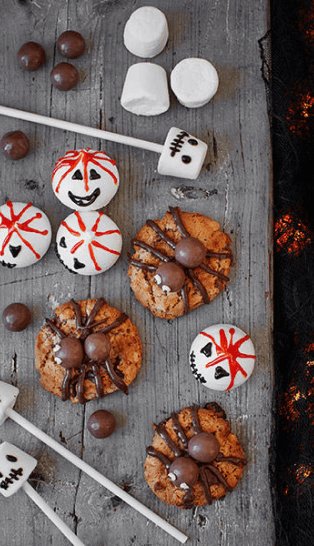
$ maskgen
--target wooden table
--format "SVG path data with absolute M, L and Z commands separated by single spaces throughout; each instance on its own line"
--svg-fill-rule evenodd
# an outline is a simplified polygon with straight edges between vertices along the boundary
M 117 161 L 123 183 L 108 212 L 124 232 L 124 253 L 117 265 L 104 275 L 87 278 L 67 272 L 55 257 L 53 244 L 47 256 L 34 267 L 16 270 L 0 268 L 0 308 L 14 301 L 24 301 L 34 310 L 34 323 L 22 334 L 10 334 L 1 327 L 1 378 L 20 387 L 17 410 L 99 470 L 126 487 L 135 496 L 189 535 L 191 546 L 269 546 L 275 543 L 269 471 L 269 456 L 273 375 L 271 329 L 272 325 L 271 174 L 270 131 L 258 43 L 269 26 L 267 0 L 158 0 L 152 1 L 100 0 L 3 0 L 1 4 L 0 40 L 1 46 L 0 102 L 6 105 L 161 142 L 172 124 L 183 128 L 209 142 L 209 153 L 205 170 L 195 184 L 156 174 L 157 156 L 151 153 L 107 143 L 106 149 Z M 117 393 L 105 399 L 82 406 L 62 402 L 40 388 L 34 366 L 34 339 L 44 317 L 51 314 L 56 304 L 71 298 L 83 298 L 103 295 L 113 304 L 127 312 L 137 324 L 144 342 L 144 361 L 142 370 L 128 397 Z M 213 303 L 171 323 L 154 318 L 135 301 L 127 281 L 127 255 L 132 237 L 147 217 L 160 217 L 169 204 L 202 212 L 219 220 L 225 231 L 232 234 L 235 263 L 229 287 Z M 235 492 L 211 507 L 193 511 L 180 511 L 162 504 L 152 493 L 143 478 L 143 459 L 152 434 L 151 425 L 183 406 L 196 402 L 204 403 L 214 399 L 223 406 L 248 453 L 249 463 L 243 481 Z M 119 99 L 127 67 L 138 60 L 124 48 L 122 38 L 124 23 L 134 8 L 152 3 L 164 10 L 169 21 L 170 39 L 165 51 L 155 60 L 169 71 L 176 63 L 187 56 L 200 56 L 213 61 L 220 75 L 220 89 L 210 104 L 200 109 L 185 109 L 172 97 L 170 110 L 162 116 L 146 118 L 134 116 L 121 108 Z M 0 439 L 14 442 L 40 460 L 32 482 L 48 502 L 88 546 L 114 545 L 121 546 L 171 546 L 174 541 L 116 498 L 12 423 L 7 422 L 0 430 Z M 6 199 L 32 201 L 48 213 L 55 233 L 60 220 L 70 213 L 54 196 L 49 182 L 54 161 L 67 150 L 85 146 L 98 148 L 104 146 L 98 140 L 2 118 L 1 133 L 18 128 L 26 131 L 32 141 L 32 154 L 17 163 L 1 157 L 1 203 Z M 234 323 L 251 333 L 257 349 L 258 363 L 254 375 L 246 385 L 228 394 L 209 391 L 193 380 L 187 360 L 190 343 L 200 329 L 216 322 Z M 68 544 L 58 532 L 22 493 L 8 501 L 0 500 L 0 546 L 39 546 Z M 74 62 L 81 72 L 82 82 L 74 91 L 63 93 L 50 87 L 49 71 L 61 59 L 55 48 L 56 37 L 67 28 L 80 30 L 89 41 L 89 52 Z M 45 68 L 33 73 L 25 73 L 18 68 L 15 56 L 20 45 L 31 38 L 45 45 L 48 58 Z M 86 431 L 86 420 L 96 408 L 108 408 L 118 416 L 119 428 L 107 441 L 97 441 Z

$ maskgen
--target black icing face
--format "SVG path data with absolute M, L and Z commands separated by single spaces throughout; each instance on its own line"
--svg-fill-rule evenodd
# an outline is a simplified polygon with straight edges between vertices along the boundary
M 211 357 L 212 355 L 212 348 L 213 344 L 210 342 L 208 343 L 199 351 L 207 357 Z
M 191 137 L 188 133 L 184 131 L 180 131 L 172 141 L 170 145 L 171 157 L 173 157 L 177 154 L 181 154 L 181 162 L 187 165 L 191 163 L 193 159 L 193 150 L 199 143 L 196 139 Z
M 92 193 L 87 195 L 83 197 L 75 195 L 70 191 L 68 192 L 68 196 L 75 205 L 81 207 L 88 207 L 94 203 L 101 193 L 99 188 L 96 188 Z
M 2 473 L 0 467 L 0 489 L 6 491 L 16 482 L 23 476 L 23 468 L 18 466 L 18 459 L 15 455 L 7 454 L 5 457 L 8 467 L 4 470 L 4 467 Z

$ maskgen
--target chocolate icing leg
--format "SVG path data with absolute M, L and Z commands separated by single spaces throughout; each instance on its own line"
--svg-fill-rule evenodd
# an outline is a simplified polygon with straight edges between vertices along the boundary
M 202 269 L 211 275 L 215 276 L 225 282 L 228 282 L 230 279 L 228 277 L 221 273 L 210 268 L 205 264 L 201 264 L 200 267 Z
M 171 258 L 165 254 L 146 243 L 142 241 L 136 240 L 134 240 L 133 243 L 134 246 L 138 246 L 143 249 L 160 259 L 160 260 L 164 262 L 168 262 L 171 261 Z
M 96 389 L 97 397 L 99 398 L 103 397 L 104 393 L 102 380 L 98 364 L 94 363 L 92 363 L 91 367 L 92 369 L 93 377 Z
M 169 210 L 173 217 L 179 231 L 183 237 L 190 237 L 190 235 L 187 231 L 181 219 L 180 214 L 181 211 L 179 207 L 169 207 Z
M 178 437 L 181 441 L 185 449 L 188 445 L 188 439 L 179 421 L 178 416 L 176 413 L 172 413 L 171 415 L 173 427 Z
M 54 324 L 54 322 L 49 319 L 46 318 L 45 320 L 46 324 L 50 327 L 53 332 L 55 333 L 62 339 L 66 337 L 65 335 L 58 326 Z
M 148 446 L 146 449 L 146 453 L 149 455 L 158 459 L 164 464 L 167 470 L 169 469 L 171 465 L 171 461 L 162 453 L 157 450 L 153 447 L 152 446 Z
M 128 394 L 128 388 L 127 386 L 118 374 L 114 368 L 114 367 L 110 359 L 107 359 L 102 365 L 104 366 L 111 380 L 116 386 L 119 390 L 123 391 L 126 394 Z
M 182 455 L 182 451 L 181 450 L 177 445 L 170 437 L 163 424 L 159 424 L 154 426 L 156 431 L 166 444 L 173 452 L 176 458 Z
M 191 409 L 192 423 L 195 434 L 201 433 L 202 431 L 202 429 L 200 425 L 198 414 L 198 409 L 195 405 L 191 407 Z
M 66 369 L 61 388 L 62 392 L 62 401 L 65 401 L 69 399 L 70 395 L 70 390 L 72 375 L 71 369 Z
M 162 230 L 155 222 L 151 220 L 147 220 L 146 224 L 150 227 L 158 234 L 160 238 L 164 241 L 174 250 L 176 246 L 176 245 Z

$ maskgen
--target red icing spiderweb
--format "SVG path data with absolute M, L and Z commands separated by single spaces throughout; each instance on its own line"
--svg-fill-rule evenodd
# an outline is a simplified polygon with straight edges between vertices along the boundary
M 0 229 L 7 229 L 8 231 L 0 250 L 0 256 L 3 256 L 5 249 L 9 243 L 14 233 L 17 235 L 24 244 L 35 256 L 38 260 L 40 258 L 40 254 L 35 249 L 31 243 L 20 233 L 22 232 L 35 233 L 44 236 L 48 235 L 48 230 L 40 230 L 30 226 L 30 224 L 36 220 L 42 218 L 42 214 L 38 211 L 35 215 L 28 219 L 23 221 L 23 217 L 32 205 L 32 203 L 26 204 L 20 212 L 16 214 L 14 211 L 14 204 L 8 200 L 6 204 L 9 210 L 9 217 L 6 217 L 3 212 L 0 212 Z
M 83 245 L 85 241 L 81 234 L 86 232 L 86 227 L 81 215 L 78 211 L 73 212 L 76 217 L 80 231 L 77 230 L 68 225 L 67 221 L 64 221 L 60 224 L 63 226 L 75 237 L 79 239 L 73 246 L 70 251 L 71 254 L 75 254 L 78 249 Z M 120 256 L 121 253 L 102 244 L 96 240 L 92 240 L 91 242 L 87 244 L 89 253 L 92 261 L 94 265 L 96 271 L 101 271 L 102 268 L 99 265 L 95 257 L 94 248 L 102 249 L 106 252 Z M 95 237 L 101 237 L 106 235 L 117 234 L 121 234 L 120 230 L 116 229 L 103 231 L 98 231 L 99 222 L 104 214 L 103 212 L 98 212 L 98 216 L 94 224 L 91 229 Z
M 116 176 L 110 169 L 105 167 L 101 162 L 107 162 L 112 165 L 117 164 L 114 160 L 108 157 L 104 152 L 98 151 L 92 151 L 88 148 L 81 150 L 70 150 L 61 158 L 57 161 L 52 174 L 52 179 L 59 169 L 65 167 L 67 168 L 61 177 L 55 189 L 56 193 L 58 193 L 62 183 L 69 173 L 74 172 L 81 161 L 82 163 L 84 187 L 86 191 L 89 191 L 88 165 L 91 164 L 106 172 L 112 179 L 115 185 L 119 182 Z
M 225 360 L 228 360 L 231 378 L 230 382 L 226 390 L 230 390 L 234 385 L 235 377 L 239 371 L 246 379 L 247 373 L 242 367 L 236 358 L 251 358 L 256 359 L 255 355 L 240 353 L 240 348 L 249 338 L 248 334 L 241 338 L 236 342 L 233 341 L 233 337 L 235 333 L 235 329 L 231 327 L 229 331 L 230 335 L 230 341 L 228 341 L 225 330 L 220 328 L 219 333 L 219 342 L 216 342 L 213 336 L 205 332 L 201 332 L 202 335 L 210 339 L 215 346 L 218 357 L 213 361 L 206 364 L 205 368 L 211 367 Z

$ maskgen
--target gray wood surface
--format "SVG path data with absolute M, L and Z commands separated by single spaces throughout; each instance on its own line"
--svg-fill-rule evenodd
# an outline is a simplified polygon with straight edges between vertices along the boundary
M 271 546 L 275 541 L 268 467 L 271 426 L 271 410 L 273 375 L 272 360 L 271 243 L 271 171 L 270 134 L 258 44 L 268 27 L 268 0 L 147 0 L 143 1 L 111 0 L 2 0 L 0 22 L 0 103 L 161 142 L 172 124 L 185 129 L 209 142 L 207 168 L 194 184 L 156 174 L 157 158 L 155 154 L 108 143 L 104 148 L 117 160 L 122 182 L 119 192 L 109 207 L 109 213 L 124 232 L 124 255 L 116 266 L 104 275 L 88 278 L 70 274 L 59 264 L 52 246 L 46 257 L 34 267 L 17 270 L 0 269 L 0 308 L 14 301 L 24 301 L 34 310 L 34 324 L 22 334 L 8 334 L 1 325 L 0 377 L 20 387 L 17 410 L 89 463 L 118 483 L 126 485 L 132 494 L 189 535 L 189 545 L 234 546 Z M 139 327 L 145 347 L 143 368 L 128 398 L 119 393 L 82 407 L 63 403 L 40 388 L 34 367 L 33 350 L 35 337 L 45 315 L 50 315 L 55 304 L 71 297 L 82 298 L 102 295 L 130 315 Z M 130 247 L 130 239 L 147 218 L 160 216 L 169 204 L 206 213 L 219 220 L 226 231 L 232 234 L 235 262 L 230 285 L 212 304 L 172 323 L 155 319 L 136 302 L 128 287 L 126 254 Z M 142 465 L 151 436 L 151 423 L 188 404 L 216 400 L 223 406 L 247 451 L 249 462 L 243 481 L 235 492 L 213 506 L 191 513 L 161 504 L 144 482 Z M 213 101 L 202 109 L 186 110 L 172 96 L 170 112 L 154 118 L 138 118 L 120 108 L 119 99 L 127 67 L 138 60 L 123 47 L 122 36 L 124 23 L 134 8 L 147 4 L 157 5 L 167 13 L 171 39 L 165 50 L 155 60 L 169 70 L 185 56 L 201 56 L 214 61 L 220 76 L 220 88 Z M 0 430 L 0 439 L 14 442 L 40 460 L 33 483 L 48 502 L 88 546 L 116 545 L 169 546 L 176 542 L 36 440 L 8 421 Z M 102 147 L 99 141 L 47 128 L 1 118 L 1 134 L 19 127 L 30 135 L 33 150 L 31 155 L 18 163 L 0 158 L 1 175 L 0 198 L 33 202 L 48 213 L 55 231 L 61 219 L 70 212 L 54 198 L 50 185 L 50 174 L 55 160 L 67 150 L 81 146 Z M 191 376 L 187 360 L 190 343 L 200 329 L 216 322 L 232 322 L 250 332 L 256 345 L 258 361 L 255 373 L 246 385 L 228 394 L 215 394 L 199 385 Z M 63 546 L 68 542 L 22 493 L 9 500 L 0 499 L 0 546 Z M 49 73 L 53 65 L 61 60 L 55 50 L 55 38 L 67 28 L 79 30 L 89 39 L 89 52 L 75 62 L 81 71 L 82 83 L 70 93 L 62 93 L 50 87 Z M 21 44 L 31 38 L 44 44 L 48 57 L 46 68 L 34 73 L 23 73 L 17 66 L 14 55 Z M 96 441 L 86 430 L 86 419 L 97 408 L 109 408 L 118 416 L 119 428 L 107 441 Z

